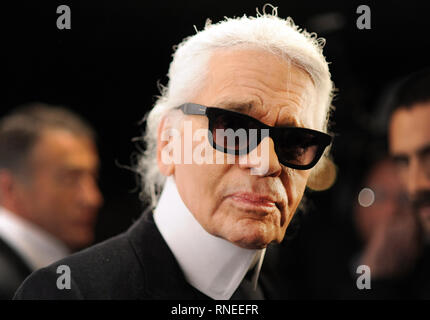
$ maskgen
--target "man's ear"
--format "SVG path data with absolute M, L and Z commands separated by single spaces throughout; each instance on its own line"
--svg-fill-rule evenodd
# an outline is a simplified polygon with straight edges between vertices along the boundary
M 8 207 L 13 203 L 16 196 L 17 181 L 13 174 L 8 170 L 4 169 L 0 169 L 0 202 L 3 206 Z
M 171 120 L 168 116 L 164 116 L 161 120 L 158 126 L 157 131 L 157 164 L 160 171 L 166 177 L 174 174 L 175 169 L 175 165 L 173 161 L 166 161 L 165 157 L 163 157 L 163 153 L 168 149 L 173 142 L 174 137 L 173 137 L 167 133 L 172 130 L 172 125 Z
M 337 175 L 337 170 L 336 166 L 333 161 L 333 160 L 325 156 L 323 156 L 314 168 L 313 168 L 308 180 L 307 185 L 308 188 L 315 191 L 321 191 L 329 189 L 335 182 Z

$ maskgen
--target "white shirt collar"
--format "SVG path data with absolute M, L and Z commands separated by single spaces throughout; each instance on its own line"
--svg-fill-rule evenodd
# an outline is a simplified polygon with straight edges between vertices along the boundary
M 45 267 L 54 262 L 67 256 L 70 252 L 66 246 L 60 241 L 36 225 L 14 214 L 2 207 L 0 207 L 0 237 L 22 257 L 29 267 L 35 270 Z
M 228 241 L 210 234 L 202 227 L 185 205 L 180 196 L 173 178 L 168 176 L 154 214 L 154 220 L 161 234 L 172 252 L 190 284 L 201 292 L 214 299 L 229 299 L 237 289 L 256 257 L 260 259 L 253 281 L 257 281 L 258 276 L 265 250 L 257 250 L 241 248 Z

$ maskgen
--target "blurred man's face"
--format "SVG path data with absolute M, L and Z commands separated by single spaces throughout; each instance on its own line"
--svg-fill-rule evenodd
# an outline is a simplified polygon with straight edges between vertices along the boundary
M 31 220 L 62 241 L 71 248 L 79 248 L 90 244 L 94 238 L 94 226 L 97 212 L 102 203 L 102 197 L 97 185 L 97 176 L 99 161 L 94 143 L 89 138 L 76 136 L 66 131 L 60 130 L 46 130 L 35 145 L 30 156 L 31 173 L 27 183 L 23 185 L 21 194 L 22 200 L 22 210 L 26 217 Z
M 175 164 L 173 172 L 178 189 L 183 201 L 199 222 L 208 232 L 245 248 L 262 248 L 272 242 L 280 242 L 283 238 L 287 227 L 302 198 L 310 171 L 290 169 L 280 164 L 271 138 L 266 138 L 269 143 L 268 153 L 260 155 L 261 144 L 248 155 L 236 156 L 235 164 L 228 164 L 224 153 L 217 151 L 215 156 L 224 158 L 224 164 Z M 191 102 L 203 105 L 228 109 L 247 114 L 270 126 L 296 126 L 321 130 L 321 111 L 315 109 L 316 90 L 310 77 L 304 70 L 283 60 L 272 54 L 257 50 L 221 50 L 213 55 L 210 61 L 207 81 L 202 90 L 195 95 Z M 254 152 L 258 153 L 268 165 L 268 171 L 260 174 L 250 174 L 253 164 L 240 164 L 238 157 L 251 157 Z M 208 128 L 208 121 L 206 117 L 187 115 L 184 120 L 192 121 L 193 131 Z
M 429 123 L 430 117 L 430 103 L 415 104 L 411 109 L 402 108 L 397 110 L 393 115 L 390 124 L 390 150 L 397 164 L 398 170 L 412 200 L 424 229 L 427 237 L 430 237 L 430 127 Z
M 360 235 L 366 243 L 380 230 L 382 225 L 387 224 L 392 220 L 394 215 L 404 215 L 410 213 L 406 194 L 403 186 L 397 173 L 397 168 L 394 163 L 387 158 L 376 163 L 371 169 L 365 182 L 365 187 L 369 189 L 363 189 L 360 193 L 359 200 L 356 209 L 355 217 Z M 373 199 L 360 199 L 360 195 L 367 198 L 373 196 Z

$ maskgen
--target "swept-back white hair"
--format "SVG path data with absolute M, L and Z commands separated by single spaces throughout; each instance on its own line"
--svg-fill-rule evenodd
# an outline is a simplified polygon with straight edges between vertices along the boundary
M 191 36 L 184 39 L 178 46 L 174 54 L 168 73 L 169 81 L 167 87 L 164 87 L 153 108 L 146 116 L 147 123 L 144 138 L 146 149 L 138 161 L 137 170 L 141 176 L 143 185 L 142 196 L 149 196 L 152 206 L 156 205 L 165 177 L 159 172 L 156 159 L 157 149 L 157 128 L 162 118 L 169 110 L 187 102 L 201 89 L 205 82 L 210 57 L 217 49 L 237 48 L 253 48 L 265 50 L 286 59 L 307 71 L 315 84 L 317 95 L 315 110 L 320 113 L 321 125 L 320 129 L 326 131 L 331 109 L 332 94 L 334 89 L 327 63 L 322 52 L 325 40 L 317 37 L 316 33 L 309 33 L 295 25 L 291 18 L 283 19 L 278 17 L 275 7 L 271 14 L 259 13 L 254 17 L 227 18 L 219 23 L 213 24 L 208 21 L 204 29 Z M 318 167 L 323 168 L 324 157 L 313 171 L 320 171 Z

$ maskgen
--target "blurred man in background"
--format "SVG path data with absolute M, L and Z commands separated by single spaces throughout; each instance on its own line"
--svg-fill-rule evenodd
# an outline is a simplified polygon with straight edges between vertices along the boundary
M 389 118 L 388 138 L 389 148 L 392 159 L 386 159 L 375 163 L 365 180 L 370 189 L 363 189 L 358 200 L 361 205 L 356 207 L 355 214 L 357 228 L 364 243 L 364 248 L 357 262 L 370 267 L 372 279 L 372 289 L 364 293 L 363 298 L 430 298 L 430 158 L 430 70 L 424 70 L 408 76 L 399 83 L 394 91 Z M 401 196 L 404 191 L 407 196 Z
M 406 283 L 402 281 L 406 275 L 412 272 L 419 250 L 419 233 L 417 220 L 412 211 L 407 197 L 405 188 L 397 174 L 396 163 L 389 157 L 383 157 L 372 163 L 366 173 L 354 210 L 354 220 L 357 233 L 361 241 L 361 250 L 352 263 L 351 273 L 357 278 L 356 270 L 359 265 L 366 265 L 371 269 L 372 290 L 354 291 L 364 298 L 398 298 L 403 296 L 406 292 L 404 287 Z
M 302 227 L 295 244 L 285 249 L 282 258 L 286 277 L 285 284 L 289 288 L 288 297 L 327 299 L 361 298 L 368 299 L 389 299 L 430 298 L 430 71 L 426 70 L 412 75 L 397 85 L 394 90 L 390 89 L 391 98 L 387 103 L 391 109 L 389 120 L 388 140 L 389 144 L 390 158 L 380 156 L 385 144 L 376 144 L 377 135 L 372 135 L 368 142 L 363 136 L 363 143 L 355 143 L 354 148 L 361 151 L 355 153 L 362 155 L 352 168 L 348 182 L 351 186 L 356 181 L 360 183 L 361 192 L 344 192 L 348 195 L 343 197 L 339 191 L 348 184 L 340 184 L 336 191 L 339 195 L 337 201 L 343 205 L 337 214 L 340 218 L 329 220 L 327 212 L 309 215 L 303 219 Z M 355 282 L 361 274 L 356 272 L 359 265 L 367 265 L 371 273 L 371 289 L 360 291 Z M 341 219 L 344 208 L 348 209 L 350 204 L 353 219 Z M 339 225 L 338 220 L 345 223 Z
M 0 120 L 0 299 L 10 299 L 20 284 L 32 271 L 44 267 L 76 250 L 91 244 L 94 239 L 94 228 L 97 212 L 102 203 L 102 197 L 97 185 L 97 175 L 99 163 L 95 142 L 95 133 L 81 118 L 66 109 L 40 104 L 32 104 L 20 108 Z
M 422 250 L 415 267 L 411 288 L 413 296 L 424 298 L 430 298 L 430 215 L 430 97 L 430 70 L 428 69 L 411 75 L 400 84 L 396 94 L 396 100 L 391 113 L 389 127 L 389 137 L 390 151 L 395 161 L 398 173 L 408 192 L 415 213 L 420 223 L 420 228 L 422 235 Z
M 414 256 L 416 244 L 416 227 L 415 220 L 410 209 L 404 187 L 399 179 L 394 162 L 389 158 L 384 158 L 375 162 L 367 173 L 364 182 L 365 187 L 360 190 L 354 213 L 355 221 L 358 233 L 364 245 L 360 260 L 360 264 L 368 265 L 372 271 L 372 277 L 389 277 L 393 272 L 397 273 L 399 268 L 407 269 L 410 259 L 405 257 L 409 255 Z

